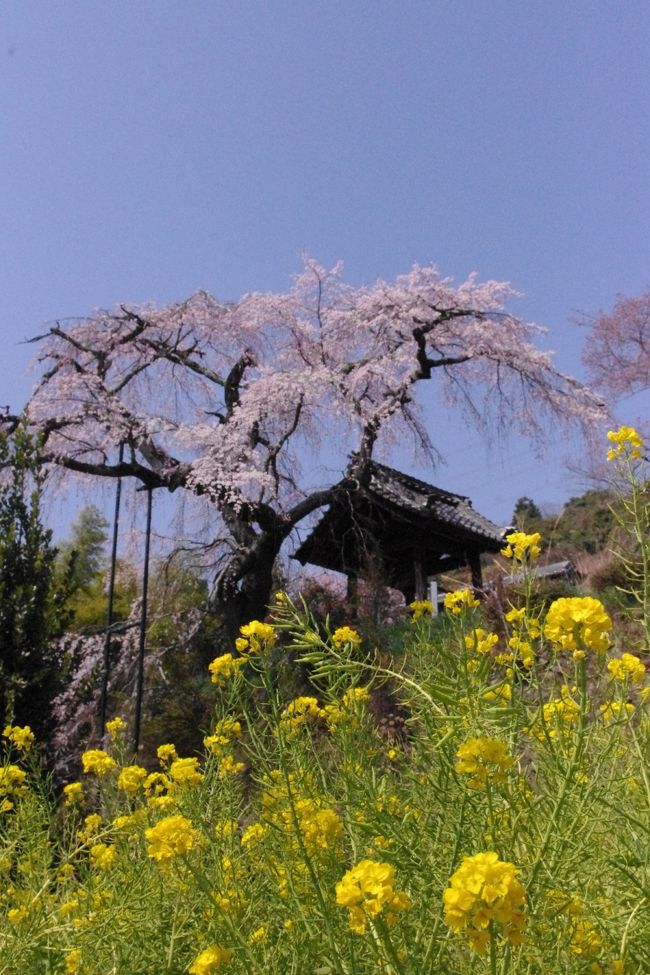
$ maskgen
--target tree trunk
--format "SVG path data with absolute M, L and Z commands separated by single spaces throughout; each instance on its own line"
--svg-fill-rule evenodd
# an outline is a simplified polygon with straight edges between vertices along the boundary
M 276 539 L 271 532 L 264 532 L 257 536 L 253 545 L 233 554 L 217 579 L 212 600 L 214 610 L 221 618 L 229 640 L 233 643 L 238 636 L 240 627 L 254 619 L 263 619 L 267 614 L 272 592 L 274 565 L 282 543 L 282 539 Z

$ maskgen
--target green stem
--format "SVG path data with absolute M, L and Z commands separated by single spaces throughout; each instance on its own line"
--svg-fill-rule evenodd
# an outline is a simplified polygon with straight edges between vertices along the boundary
M 187 857 L 183 857 L 183 861 L 196 880 L 200 888 L 219 911 L 222 919 L 227 927 L 234 942 L 243 950 L 247 957 L 248 967 L 248 972 L 255 972 L 259 975 L 265 975 L 264 971 L 258 964 L 250 948 L 233 923 L 227 912 L 219 903 L 202 873 L 193 865 Z
M 377 916 L 372 922 L 379 936 L 381 942 L 397 974 L 398 975 L 404 975 L 404 970 L 389 933 L 388 927 L 381 917 Z
M 580 712 L 576 744 L 564 778 L 560 793 L 554 807 L 531 871 L 529 886 L 529 890 L 532 889 L 542 864 L 552 837 L 557 831 L 557 826 L 560 814 L 564 806 L 569 790 L 573 783 L 575 773 L 579 766 L 583 754 L 586 725 L 586 708 L 588 698 L 586 684 L 586 665 L 584 659 L 579 661 L 578 674 Z
M 490 925 L 490 975 L 497 975 L 497 956 L 496 941 L 493 924 L 491 920 Z

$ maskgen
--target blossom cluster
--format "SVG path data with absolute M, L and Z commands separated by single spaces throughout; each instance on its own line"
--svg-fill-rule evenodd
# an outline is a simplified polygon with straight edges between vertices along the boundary
M 464 610 L 474 608 L 480 605 L 479 601 L 470 589 L 462 589 L 446 593 L 444 597 L 444 606 L 447 611 L 455 615 L 460 615 Z
M 0 766 L 0 811 L 7 811 L 13 808 L 13 798 L 25 795 L 28 789 L 26 772 L 15 765 L 9 764 L 10 765 Z
M 612 628 L 612 622 L 600 601 L 592 597 L 564 597 L 556 600 L 551 604 L 545 620 L 544 633 L 548 639 L 563 649 L 571 651 L 579 659 L 588 650 L 593 650 L 600 654 L 606 653 L 611 643 L 609 633 Z
M 201 951 L 194 961 L 188 969 L 189 975 L 210 975 L 232 959 L 232 950 L 215 944 Z
M 240 627 L 240 635 L 235 641 L 236 656 L 229 652 L 219 655 L 208 665 L 212 683 L 222 687 L 239 672 L 244 665 L 249 661 L 250 657 L 259 653 L 265 649 L 273 647 L 277 640 L 277 635 L 272 625 L 254 620 Z
M 357 631 L 348 626 L 344 626 L 336 629 L 331 637 L 332 643 L 337 649 L 347 646 L 358 647 L 362 643 L 361 638 Z
M 433 603 L 429 600 L 415 600 L 410 603 L 408 607 L 411 612 L 410 621 L 415 622 L 422 617 L 429 618 L 433 615 Z
M 485 790 L 489 783 L 497 784 L 504 782 L 514 763 L 514 758 L 509 752 L 505 743 L 498 739 L 487 737 L 471 737 L 459 746 L 456 756 L 456 772 L 472 776 L 467 783 L 470 788 L 476 790 Z
M 643 679 L 646 671 L 646 667 L 638 657 L 629 653 L 623 653 L 620 658 L 615 658 L 609 661 L 608 666 L 608 670 L 612 679 L 621 682 L 629 681 L 631 683 L 638 683 Z
M 345 873 L 342 879 L 336 886 L 336 903 L 340 906 L 348 909 L 349 928 L 354 932 L 363 935 L 366 931 L 367 922 L 375 919 L 385 911 L 387 924 L 395 923 L 397 912 L 408 910 L 412 905 L 411 900 L 405 892 L 394 890 L 395 868 L 387 863 L 364 859 Z
M 4 728 L 3 736 L 11 742 L 18 751 L 25 753 L 29 751 L 35 740 L 35 737 L 29 725 L 23 727 L 8 725 Z
M 533 666 L 535 655 L 533 642 L 541 636 L 541 620 L 526 613 L 526 608 L 512 608 L 505 616 L 506 621 L 511 625 L 513 631 L 508 641 L 508 645 L 527 670 Z
M 147 843 L 147 855 L 162 865 L 176 857 L 185 855 L 190 852 L 199 840 L 199 835 L 189 819 L 181 815 L 165 816 L 152 827 L 145 830 L 145 836 Z
M 473 949 L 478 952 L 483 952 L 489 943 L 491 927 L 496 927 L 508 941 L 514 944 L 521 943 L 523 929 L 525 925 L 525 890 L 518 879 L 519 871 L 514 864 L 500 860 L 497 853 L 490 851 L 466 857 L 450 879 L 450 883 L 443 895 L 446 922 L 454 932 L 464 935 Z
M 465 636 L 464 640 L 466 649 L 473 651 L 480 655 L 486 655 L 498 644 L 499 638 L 497 634 L 487 632 L 482 628 L 474 628 L 471 633 Z
M 611 461 L 622 457 L 630 459 L 637 459 L 642 457 L 642 449 L 644 446 L 644 440 L 632 426 L 621 425 L 617 431 L 609 431 L 607 437 L 615 446 L 609 449 L 607 455 L 607 460 Z
M 501 550 L 501 554 L 518 562 L 523 563 L 536 558 L 540 555 L 541 551 L 540 543 L 541 539 L 540 533 L 535 533 L 529 534 L 519 531 L 507 534 L 505 539 L 507 543 L 506 547 Z
M 105 751 L 101 749 L 90 749 L 82 754 L 82 766 L 85 774 L 93 774 L 99 776 L 103 776 L 116 769 L 117 763 L 115 759 Z

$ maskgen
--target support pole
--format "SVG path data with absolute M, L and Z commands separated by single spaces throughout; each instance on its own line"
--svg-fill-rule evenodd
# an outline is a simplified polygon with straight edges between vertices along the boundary
M 114 620 L 114 599 L 120 508 L 122 479 L 118 477 L 116 490 L 110 566 L 106 631 L 103 652 L 99 723 L 99 739 L 104 736 L 107 717 L 107 710 L 108 688 L 110 676 L 110 648 L 112 627 Z M 119 464 L 123 463 L 124 445 L 122 442 L 119 448 Z
M 483 588 L 481 562 L 479 552 L 471 552 L 468 557 L 468 562 L 471 573 L 471 582 L 474 593 L 477 597 L 481 598 Z
M 137 667 L 133 749 L 136 759 L 140 743 L 141 721 L 144 675 L 144 664 L 147 618 L 150 543 L 152 514 L 152 488 L 146 488 L 147 496 L 147 506 L 144 561 L 143 572 L 141 613 Z
M 423 562 L 419 552 L 414 556 L 413 569 L 413 586 L 415 597 L 414 595 L 415 600 L 424 600 L 426 596 L 426 580 L 423 568 Z

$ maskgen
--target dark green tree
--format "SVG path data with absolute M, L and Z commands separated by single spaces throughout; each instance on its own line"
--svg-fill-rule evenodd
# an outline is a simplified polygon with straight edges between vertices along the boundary
M 105 568 L 108 522 L 96 506 L 91 505 L 82 508 L 72 526 L 69 540 L 60 546 L 58 561 L 60 567 L 69 574 L 71 583 L 75 589 L 88 589 Z
M 519 528 L 524 528 L 531 520 L 542 519 L 542 514 L 539 508 L 533 500 L 526 496 L 522 496 L 516 502 L 513 513 L 513 523 Z
M 20 423 L 11 434 L 0 434 L 0 464 L 3 480 L 0 484 L 0 720 L 21 725 L 29 724 L 40 740 L 46 740 L 50 730 L 50 707 L 61 681 L 61 665 L 54 638 L 60 635 L 64 626 L 65 579 L 60 587 L 55 584 L 55 564 L 57 551 L 52 544 L 52 532 L 41 522 L 41 504 L 44 476 L 39 463 L 38 445 Z

